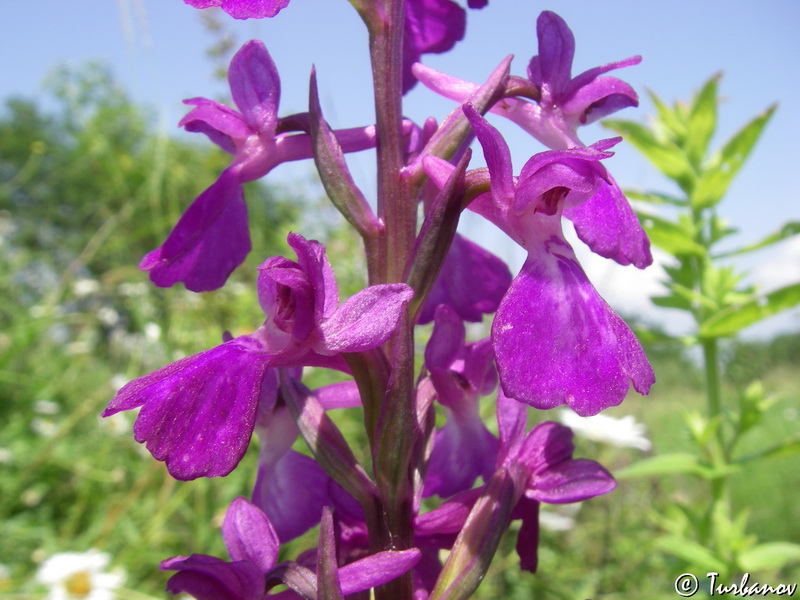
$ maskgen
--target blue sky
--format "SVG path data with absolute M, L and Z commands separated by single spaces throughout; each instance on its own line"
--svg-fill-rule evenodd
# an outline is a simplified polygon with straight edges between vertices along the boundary
M 541 9 L 556 10 L 568 23 L 577 37 L 574 72 L 637 54 L 644 56 L 642 64 L 615 73 L 641 92 L 642 106 L 615 115 L 638 121 L 654 111 L 644 92 L 650 88 L 667 101 L 690 97 L 711 75 L 721 71 L 722 106 L 716 143 L 721 143 L 757 113 L 776 102 L 780 105 L 752 158 L 734 184 L 721 212 L 742 230 L 738 239 L 744 243 L 758 240 L 788 219 L 800 220 L 800 206 L 792 176 L 798 172 L 796 142 L 800 137 L 800 44 L 796 31 L 800 18 L 800 2 L 786 0 L 748 1 L 673 0 L 669 2 L 643 2 L 639 0 L 572 0 L 556 5 L 522 0 L 493 0 L 485 10 L 469 12 L 467 38 L 446 55 L 425 57 L 423 62 L 459 77 L 480 82 L 507 54 L 515 54 L 512 73 L 523 75 L 529 58 L 536 53 L 535 20 Z M 200 21 L 200 12 L 176 0 L 83 0 L 79 2 L 12 2 L 3 8 L 4 33 L 0 38 L 0 95 L 40 96 L 44 78 L 58 62 L 77 66 L 89 60 L 105 60 L 131 96 L 156 108 L 167 133 L 186 111 L 180 100 L 194 96 L 221 97 L 226 93 L 224 82 L 214 79 L 205 51 L 213 41 Z M 313 63 L 317 69 L 324 112 L 335 128 L 363 125 L 372 113 L 366 38 L 356 14 L 345 0 L 296 0 L 274 20 L 224 22 L 240 42 L 257 37 L 265 42 L 282 74 L 282 114 L 306 110 L 308 76 Z M 578 250 L 590 274 L 611 304 L 643 313 L 681 328 L 669 312 L 650 312 L 645 295 L 658 289 L 658 268 L 642 273 L 593 258 Z M 800 244 L 796 239 L 759 254 L 745 264 L 752 270 L 752 280 L 768 290 L 800 279 Z M 607 165 L 625 188 L 671 189 L 632 148 L 621 145 Z M 419 86 L 407 96 L 406 115 L 419 122 L 429 115 L 441 119 L 454 106 Z M 509 141 L 517 168 L 542 147 L 508 122 L 494 121 Z M 516 265 L 522 260 L 521 252 L 473 219 L 465 219 L 465 229 Z M 367 154 L 352 158 L 352 169 L 368 195 L 375 191 L 370 180 L 373 159 Z M 268 178 L 289 180 L 307 175 L 308 165 L 281 165 Z M 595 126 L 581 134 L 587 144 L 610 134 Z M 800 326 L 798 315 L 775 322 L 769 330 Z

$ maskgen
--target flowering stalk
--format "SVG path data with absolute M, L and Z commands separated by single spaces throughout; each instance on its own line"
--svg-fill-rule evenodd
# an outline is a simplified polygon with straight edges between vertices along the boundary
M 527 78 L 510 75 L 512 57 L 505 58 L 483 83 L 471 84 L 421 65 L 423 54 L 448 51 L 465 33 L 466 11 L 453 0 L 350 0 L 368 28 L 377 123 L 350 130 L 335 130 L 323 118 L 315 73 L 311 74 L 308 113 L 278 118 L 279 80 L 275 65 L 261 42 L 249 41 L 234 58 L 229 76 L 237 111 L 201 98 L 182 124 L 205 134 L 234 155 L 232 164 L 190 208 L 165 243 L 141 263 L 158 285 L 183 284 L 197 290 L 219 287 L 248 251 L 250 244 L 225 252 L 225 234 L 246 235 L 247 225 L 241 183 L 264 175 L 282 161 L 313 158 L 327 195 L 363 242 L 369 286 L 340 303 L 335 275 L 322 244 L 292 232 L 287 239 L 297 258 L 271 257 L 260 266 L 256 287 L 265 320 L 253 331 L 140 378 L 121 389 L 103 415 L 141 407 L 133 433 L 179 479 L 226 475 L 243 461 L 253 432 L 259 439 L 258 473 L 251 501 L 236 498 L 229 507 L 222 533 L 232 561 L 201 555 L 169 559 L 161 567 L 176 571 L 167 588 L 203 599 L 342 598 L 371 589 L 380 600 L 469 597 L 481 582 L 511 521 L 523 521 L 516 545 L 522 570 L 536 571 L 539 503 L 572 503 L 610 492 L 616 483 L 595 461 L 574 458 L 570 429 L 548 421 L 527 431 L 527 411 L 568 404 L 580 415 L 592 415 L 621 402 L 631 386 L 646 394 L 655 379 L 641 347 L 629 329 L 593 288 L 561 230 L 562 215 L 574 221 L 580 237 L 597 253 L 641 268 L 650 263 L 648 239 L 603 163 L 619 139 L 583 144 L 576 133 L 581 124 L 638 101 L 629 86 L 602 73 L 638 62 L 634 58 L 570 77 L 574 40 L 565 23 L 555 13 L 541 13 L 537 25 L 540 55 L 531 61 Z M 500 259 L 456 232 L 463 210 L 482 215 L 526 249 L 529 258 L 515 278 Z M 457 103 L 440 124 L 430 116 L 421 127 L 403 118 L 403 96 L 418 80 Z M 507 143 L 484 116 L 492 112 L 510 118 L 550 148 L 532 156 L 515 176 Z M 327 411 L 361 406 L 372 465 L 363 465 Z M 375 147 L 377 158 L 376 214 L 348 170 L 345 153 Z M 275 17 L 289 0 L 184 0 L 197 8 L 219 6 L 235 18 Z M 280 546 L 319 524 L 318 546 L 285 563 L 276 564 Z M 311 391 L 300 380 L 303 366 L 337 370 L 350 379 Z M 434 322 L 421 369 L 415 370 L 415 326 Z M 495 394 L 499 436 L 493 436 L 480 418 L 482 398 Z M 490 337 L 468 342 L 465 325 L 495 314 Z M 470 169 L 472 137 L 476 137 L 488 167 Z M 298 436 L 307 443 L 312 459 L 292 449 Z M 485 6 L 486 0 L 469 0 L 470 9 Z M 290 588 L 274 594 L 277 583 Z M 443 565 L 439 551 L 450 551 Z

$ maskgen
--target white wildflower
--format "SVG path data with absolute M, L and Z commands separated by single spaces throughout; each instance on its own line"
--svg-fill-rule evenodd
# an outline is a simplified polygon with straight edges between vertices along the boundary
M 30 425 L 33 432 L 44 437 L 53 437 L 58 431 L 58 427 L 56 424 L 49 420 L 41 418 L 33 418 Z
M 58 414 L 60 411 L 60 405 L 55 402 L 47 400 L 39 400 L 34 403 L 33 409 L 37 414 L 50 416 Z
M 53 555 L 42 563 L 37 574 L 37 581 L 49 587 L 48 600 L 111 600 L 115 597 L 114 590 L 122 586 L 124 575 L 118 572 L 110 573 L 104 572 L 110 561 L 110 556 L 95 549 L 82 553 L 61 553 Z
M 574 528 L 576 522 L 575 518 L 581 507 L 581 503 L 574 503 L 563 505 L 552 505 L 541 509 L 539 515 L 539 523 L 542 528 L 556 532 L 568 531 Z
M 629 415 L 620 418 L 616 418 L 601 414 L 588 417 L 582 417 L 570 410 L 564 409 L 559 412 L 558 417 L 561 423 L 569 427 L 578 435 L 595 442 L 606 443 L 619 447 L 630 447 L 645 451 L 651 450 L 652 445 L 649 439 L 645 436 L 646 427 L 635 420 L 633 416 Z
M 75 281 L 72 286 L 73 292 L 77 297 L 85 297 L 97 293 L 101 288 L 100 282 L 94 279 L 86 278 L 82 278 Z

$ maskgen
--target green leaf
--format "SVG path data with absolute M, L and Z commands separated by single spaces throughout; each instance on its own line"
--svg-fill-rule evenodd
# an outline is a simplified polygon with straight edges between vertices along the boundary
M 682 150 L 673 143 L 659 140 L 652 131 L 643 125 L 630 121 L 608 120 L 603 122 L 604 126 L 618 133 L 631 143 L 666 176 L 676 181 L 684 190 L 692 178 L 692 170 Z
M 734 462 L 739 465 L 763 459 L 772 458 L 779 458 L 794 455 L 800 453 L 800 438 L 793 438 L 793 439 L 771 447 L 765 450 L 751 454 L 735 460 Z
M 640 214 L 641 218 L 641 223 L 652 243 L 673 255 L 682 254 L 687 254 L 701 256 L 705 253 L 705 248 L 694 240 L 691 232 L 681 225 L 653 215 Z
M 711 551 L 692 540 L 682 537 L 664 537 L 657 540 L 656 544 L 661 550 L 678 557 L 689 563 L 693 566 L 705 571 L 725 572 L 726 567 L 725 562 L 714 555 Z
M 687 199 L 679 198 L 662 193 L 650 192 L 643 192 L 627 189 L 623 191 L 625 195 L 629 200 L 644 202 L 654 204 L 667 204 L 677 206 L 687 206 L 689 203 Z
M 647 458 L 630 465 L 615 473 L 617 479 L 626 479 L 659 475 L 686 474 L 704 475 L 708 467 L 702 466 L 695 455 L 684 453 L 671 453 Z
M 740 330 L 765 318 L 779 313 L 800 303 L 800 282 L 781 288 L 766 295 L 742 304 L 727 307 L 712 316 L 702 324 L 699 334 L 703 338 L 715 338 L 733 335 Z
M 674 111 L 653 92 L 650 90 L 646 91 L 655 105 L 661 125 L 671 134 L 670 139 L 677 143 L 681 143 L 686 138 L 687 132 L 686 124 L 681 119 L 680 115 Z
M 699 167 L 705 157 L 710 140 L 716 128 L 717 110 L 717 84 L 722 74 L 716 74 L 707 82 L 695 98 L 690 112 L 688 126 L 688 135 L 686 140 L 685 149 L 688 159 L 693 166 Z
M 788 564 L 800 562 L 800 545 L 788 542 L 770 542 L 759 544 L 744 551 L 738 557 L 740 568 L 746 572 L 756 572 L 771 569 L 779 569 Z
M 754 244 L 732 251 L 720 254 L 714 256 L 715 259 L 720 258 L 724 258 L 751 252 L 774 244 L 789 238 L 800 233 L 800 221 L 792 221 L 783 225 L 781 229 L 771 234 Z
M 748 157 L 777 106 L 774 105 L 754 119 L 742 129 L 719 151 L 712 157 L 708 165 L 703 169 L 691 196 L 692 205 L 697 208 L 702 208 L 716 205 L 726 192 L 732 180 Z

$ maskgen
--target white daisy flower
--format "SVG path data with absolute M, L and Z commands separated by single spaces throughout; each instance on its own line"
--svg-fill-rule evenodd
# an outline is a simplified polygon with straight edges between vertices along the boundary
M 95 549 L 82 553 L 59 553 L 51 556 L 42 563 L 36 577 L 38 582 L 49 587 L 48 600 L 113 600 L 115 597 L 114 590 L 120 588 L 124 580 L 124 575 L 118 572 L 110 573 L 103 572 L 109 564 L 110 556 Z
M 632 447 L 646 452 L 652 448 L 652 442 L 645 436 L 646 428 L 643 424 L 636 422 L 633 416 L 629 415 L 620 418 L 616 418 L 601 414 L 588 417 L 581 417 L 571 410 L 563 409 L 557 415 L 561 423 L 569 427 L 578 435 L 595 442 L 610 444 L 619 447 Z

